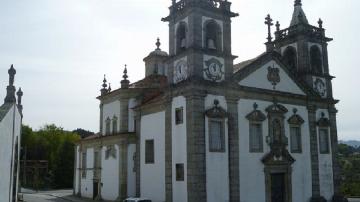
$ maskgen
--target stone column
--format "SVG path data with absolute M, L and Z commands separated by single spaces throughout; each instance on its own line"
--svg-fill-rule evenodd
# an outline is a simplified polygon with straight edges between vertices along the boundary
M 229 177 L 230 183 L 229 187 L 230 195 L 229 193 L 230 198 L 230 202 L 238 202 L 240 199 L 239 164 L 239 141 L 238 118 L 238 98 L 226 97 L 227 101 L 228 111 L 229 115 L 228 122 L 228 135 L 229 157 Z
M 308 110 L 309 124 L 310 144 L 311 161 L 312 187 L 312 195 L 311 202 L 319 202 L 323 200 L 321 196 L 320 195 L 319 172 L 319 167 L 318 146 L 317 132 L 316 115 L 316 111 L 317 109 L 315 105 L 309 105 L 307 106 Z
M 127 176 L 128 170 L 127 168 L 128 164 L 128 160 L 127 156 L 128 152 L 128 145 L 127 141 L 123 140 L 124 141 L 121 141 L 117 144 L 119 148 L 118 156 L 119 162 L 119 191 L 117 199 L 117 201 L 123 201 L 127 196 Z
M 129 103 L 129 99 L 127 98 L 124 98 L 120 99 L 120 129 L 120 133 L 124 133 L 128 132 L 128 121 L 129 111 L 128 107 Z
M 187 182 L 188 198 L 188 202 L 207 202 L 206 183 L 206 152 L 205 133 L 204 98 L 204 96 L 195 94 L 190 95 L 186 96 L 186 106 L 187 128 L 187 169 Z
M 99 131 L 100 129 L 100 134 L 102 137 L 103 133 L 103 106 L 102 102 L 99 106 L 100 110 L 100 116 L 99 123 L 100 121 L 99 127 L 100 125 Z
M 333 163 L 333 175 L 334 191 L 333 202 L 342 202 L 346 201 L 340 192 L 341 176 L 341 172 L 338 160 L 336 156 L 338 152 L 338 143 L 337 126 L 336 115 L 338 111 L 335 107 L 336 106 L 331 106 L 329 109 L 330 132 L 331 142 L 332 159 Z
M 172 176 L 172 120 L 173 122 L 172 115 L 172 98 L 169 98 L 165 103 L 165 172 L 166 192 L 166 202 L 170 202 L 173 201 L 173 197 Z

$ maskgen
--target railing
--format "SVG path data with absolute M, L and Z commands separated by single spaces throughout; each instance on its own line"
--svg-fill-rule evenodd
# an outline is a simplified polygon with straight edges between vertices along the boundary
M 175 11 L 180 11 L 184 9 L 187 5 L 192 3 L 196 3 L 208 6 L 215 8 L 227 8 L 228 3 L 227 0 L 181 0 L 177 2 L 172 6 L 174 12 Z
M 302 24 L 298 25 L 292 26 L 286 29 L 280 30 L 275 32 L 276 39 L 282 39 L 287 37 L 293 34 L 298 33 L 305 33 L 305 34 L 317 37 L 325 37 L 325 33 L 324 29 L 320 28 L 310 25 L 305 24 Z

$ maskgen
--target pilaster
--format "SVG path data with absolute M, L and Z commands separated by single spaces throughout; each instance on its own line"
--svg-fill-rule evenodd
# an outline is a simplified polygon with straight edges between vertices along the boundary
M 172 119 L 172 98 L 168 98 L 165 103 L 165 174 L 166 194 L 166 201 L 168 202 L 172 202 L 173 200 L 172 171 Z
M 129 108 L 128 110 L 129 103 L 129 99 L 127 98 L 122 98 L 124 99 L 120 99 L 120 131 L 122 133 L 128 132 L 128 120 Z
M 188 202 L 207 202 L 206 183 L 206 153 L 205 132 L 205 128 L 204 113 L 205 107 L 204 100 L 205 95 L 200 95 L 196 93 L 198 92 L 194 92 L 186 97 L 186 106 L 187 128 L 187 160 L 188 158 L 187 167 L 187 176 Z
M 119 162 L 119 196 L 117 197 L 117 201 L 123 201 L 127 196 L 127 184 L 128 168 L 127 170 L 128 164 L 128 145 L 127 141 L 121 141 L 121 142 L 117 144 L 119 148 L 118 156 Z
M 312 188 L 312 195 L 311 202 L 318 202 L 322 201 L 322 197 L 320 195 L 319 173 L 319 164 L 318 149 L 317 132 L 316 117 L 316 113 L 317 107 L 311 104 L 307 106 L 308 112 L 309 123 L 310 145 L 311 162 Z
M 135 160 L 136 178 L 136 196 L 139 197 L 140 197 L 141 192 L 140 187 L 140 174 L 141 176 L 140 169 L 140 152 L 141 136 L 140 132 L 141 128 L 141 111 L 137 110 L 136 112 L 135 110 L 135 118 L 134 116 L 135 122 L 135 131 L 137 139 L 136 140 L 136 149 Z
M 228 109 L 229 116 L 228 121 L 228 134 L 229 162 L 229 184 L 230 182 L 229 189 L 230 193 L 229 194 L 230 198 L 230 202 L 238 202 L 240 199 L 240 192 L 239 171 L 240 173 L 239 166 L 239 141 L 238 118 L 238 98 L 234 97 L 226 97 Z

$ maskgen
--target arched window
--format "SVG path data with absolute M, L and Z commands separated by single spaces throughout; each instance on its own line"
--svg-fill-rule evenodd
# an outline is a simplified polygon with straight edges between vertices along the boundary
M 205 31 L 204 29 L 205 35 L 204 40 L 205 48 L 211 50 L 218 50 L 218 51 L 222 49 L 222 34 L 221 29 L 217 22 L 213 21 L 215 20 L 209 20 L 205 25 Z
M 291 72 L 296 72 L 297 68 L 297 54 L 295 48 L 294 48 L 290 46 L 286 48 L 283 55 L 283 60 L 284 64 L 288 67 Z
M 320 50 L 318 46 L 315 45 L 310 48 L 310 59 L 311 63 L 312 71 L 317 74 L 323 74 L 323 70 L 322 55 Z
M 105 130 L 105 135 L 110 135 L 111 130 L 110 132 L 111 126 L 111 121 L 109 117 L 108 117 L 105 122 L 105 127 L 106 125 Z
M 180 22 L 180 23 L 177 28 L 176 33 L 176 45 L 177 53 L 178 53 L 186 49 L 187 47 L 187 36 L 186 38 L 187 32 L 187 26 L 185 22 Z
M 115 116 L 114 115 L 112 122 L 112 134 L 116 134 L 118 131 L 118 118 Z

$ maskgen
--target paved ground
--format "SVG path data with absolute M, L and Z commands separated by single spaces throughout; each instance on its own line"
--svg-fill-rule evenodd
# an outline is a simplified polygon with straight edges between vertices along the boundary
M 349 202 L 360 202 L 360 198 L 356 199 L 349 199 L 348 198 Z
M 22 189 L 23 196 L 24 200 L 24 202 L 69 202 L 89 202 L 89 200 L 82 199 L 72 196 L 73 192 L 72 190 L 56 190 L 48 191 L 34 192 L 36 191 Z

